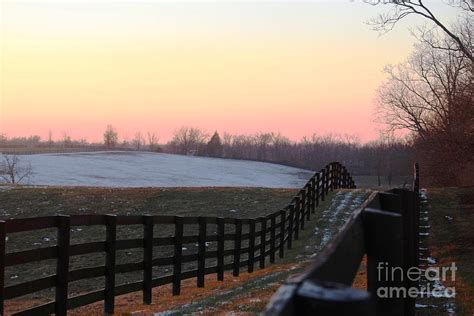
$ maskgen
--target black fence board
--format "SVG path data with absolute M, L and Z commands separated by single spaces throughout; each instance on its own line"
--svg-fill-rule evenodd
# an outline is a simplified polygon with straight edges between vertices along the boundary
M 58 253 L 58 246 L 52 246 L 50 247 L 46 247 L 29 250 L 18 252 L 8 253 L 3 256 L 6 267 L 16 265 L 45 260 L 50 259 L 56 258 Z

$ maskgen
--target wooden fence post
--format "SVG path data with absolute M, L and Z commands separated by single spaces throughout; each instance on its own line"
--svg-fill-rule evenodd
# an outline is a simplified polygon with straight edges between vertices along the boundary
M 315 188 L 316 196 L 316 207 L 320 206 L 319 205 L 320 199 L 321 198 L 320 193 L 320 189 L 321 191 L 320 184 L 321 174 L 319 171 L 316 175 L 316 184 Z
M 251 273 L 253 272 L 254 268 L 255 248 L 255 219 L 250 219 L 249 222 L 249 243 L 248 264 L 248 272 Z
M 306 221 L 308 221 L 310 220 L 311 208 L 311 202 L 312 198 L 311 197 L 311 181 L 309 181 L 307 185 L 306 187 L 305 185 L 306 191 L 305 189 L 306 195 L 305 203 Z
M 404 268 L 405 274 L 411 267 L 418 267 L 419 249 L 419 242 L 418 238 L 419 234 L 419 230 L 417 226 L 415 216 L 416 212 L 415 207 L 415 192 L 405 189 L 394 189 L 390 191 L 401 197 L 401 210 L 403 226 L 403 254 Z M 415 299 L 407 296 L 405 300 L 405 311 L 404 315 L 415 315 Z M 407 274 L 404 279 L 406 289 L 407 288 L 416 287 L 418 282 L 410 280 Z
M 332 176 L 332 191 L 336 190 L 337 188 L 337 163 L 332 163 L 334 164 L 331 164 L 332 173 L 331 178 Z
M 220 217 L 218 218 L 217 219 L 217 223 L 218 241 L 217 268 L 217 280 L 222 281 L 224 280 L 224 246 L 225 241 L 224 237 L 225 231 L 225 225 L 224 218 Z
M 413 215 L 414 219 L 415 235 L 414 242 L 416 246 L 416 254 L 415 265 L 419 268 L 419 239 L 420 217 L 420 171 L 419 164 L 416 162 L 414 165 L 414 171 L 413 194 L 414 192 L 413 210 L 414 214 Z
M 239 276 L 240 268 L 241 247 L 242 235 L 242 220 L 240 219 L 236 219 L 235 222 L 235 231 L 234 252 L 233 272 L 233 276 Z
M 260 269 L 264 269 L 265 267 L 265 255 L 266 245 L 265 247 L 266 241 L 266 236 L 267 222 L 267 218 L 265 217 L 260 217 L 261 226 L 260 243 L 260 258 L 259 265 Z
M 320 186 L 321 192 L 321 201 L 325 201 L 326 189 L 325 185 L 326 179 L 326 171 L 325 169 L 321 169 L 321 188 Z
M 404 298 L 388 297 L 387 298 L 378 296 L 378 289 L 381 288 L 390 291 L 390 288 L 400 288 L 404 285 L 401 279 L 403 272 L 394 274 L 393 280 L 391 271 L 398 271 L 393 269 L 403 269 L 403 227 L 402 216 L 397 213 L 367 208 L 364 214 L 364 223 L 367 239 L 367 279 L 368 291 L 372 294 L 376 301 L 376 315 L 388 315 L 386 316 L 404 315 Z
M 275 245 L 276 243 L 275 239 L 276 231 L 275 233 L 276 226 L 276 222 L 275 218 L 276 214 L 274 213 L 273 212 L 270 216 L 270 223 L 271 227 L 270 236 L 270 262 L 271 264 L 275 263 Z
M 326 167 L 326 171 L 325 175 L 326 175 L 325 183 L 326 181 L 325 186 L 326 191 L 325 194 L 328 195 L 330 187 L 331 189 L 332 192 L 332 183 L 331 186 L 329 186 L 330 174 L 330 165 L 327 165 Z
M 410 260 L 407 264 L 408 268 L 413 267 L 419 267 L 419 255 L 420 251 L 419 246 L 419 236 L 420 232 L 419 227 L 419 215 L 417 211 L 417 197 L 415 192 L 407 190 L 405 190 L 405 198 L 401 201 L 406 208 L 406 213 L 409 218 L 408 225 L 410 225 L 409 230 L 409 234 L 410 234 L 408 254 L 410 255 Z M 410 298 L 407 303 L 408 307 L 406 310 L 408 315 L 415 315 L 416 299 Z M 420 282 L 407 280 L 410 287 L 418 287 Z
M 414 219 L 415 235 L 415 240 L 414 242 L 416 246 L 416 259 L 415 263 L 418 268 L 419 266 L 419 240 L 420 218 L 420 175 L 419 164 L 415 162 L 414 169 L 414 184 L 413 191 L 414 195 L 413 208 L 414 213 L 413 215 Z
M 349 182 L 349 178 L 350 176 L 348 171 L 347 170 L 346 168 L 345 171 L 345 186 L 346 188 L 350 188 L 351 187 Z
M 311 179 L 311 212 L 314 213 L 315 213 L 315 211 L 317 200 L 317 196 L 316 181 L 314 177 L 314 175 Z
M 338 189 L 342 188 L 342 166 L 339 162 L 337 165 L 337 187 Z
M 329 190 L 332 191 L 333 191 L 334 187 L 334 180 L 335 170 L 334 163 L 330 163 L 329 165 L 328 163 L 329 170 L 328 174 L 329 180 Z
M 336 187 L 338 190 L 341 186 L 341 165 L 342 164 L 338 163 L 336 165 Z
M 413 186 L 413 190 L 418 197 L 419 195 L 420 188 L 419 177 L 419 164 L 416 162 L 414 165 L 414 177 Z
M 6 243 L 6 225 L 5 221 L 0 221 L 0 315 L 4 315 L 4 297 L 5 277 L 5 265 Z
M 298 240 L 299 238 L 300 221 L 300 216 L 301 210 L 300 203 L 300 199 L 301 198 L 297 197 L 295 199 L 295 218 L 294 231 L 295 229 L 294 236 L 295 240 Z
M 152 276 L 153 266 L 152 262 L 153 258 L 153 240 L 154 220 L 152 215 L 146 215 L 143 217 L 144 221 L 144 259 L 143 282 L 143 304 L 152 304 Z
M 332 190 L 333 190 L 337 189 L 338 181 L 338 166 L 336 162 L 333 162 L 331 165 L 332 173 L 331 178 L 332 176 L 332 181 L 333 185 L 332 186 Z
M 105 286 L 105 300 L 104 304 L 105 314 L 114 314 L 115 287 L 115 272 L 116 250 L 116 239 L 117 217 L 116 215 L 111 214 L 106 216 L 106 263 Z
M 279 258 L 283 258 L 284 256 L 284 244 L 286 227 L 285 222 L 286 224 L 286 212 L 285 210 L 281 210 L 280 213 L 280 232 L 279 251 Z
M 306 215 L 306 192 L 307 191 L 303 190 L 299 192 L 301 192 L 300 205 L 300 229 L 303 230 L 304 230 L 305 221 Z
M 337 187 L 338 189 L 342 187 L 342 168 L 341 164 L 338 163 L 337 166 Z
M 339 162 L 337 165 L 337 187 L 338 189 L 342 188 L 342 166 Z
M 336 178 L 337 168 L 335 163 L 331 163 L 330 166 L 330 180 L 331 184 L 330 186 L 330 190 L 333 191 L 336 189 Z
M 290 204 L 289 207 L 289 217 L 288 234 L 287 245 L 288 249 L 291 249 L 292 247 L 292 242 L 294 230 L 294 222 L 295 210 L 295 206 L 292 204 Z
M 342 177 L 342 186 L 343 188 L 347 188 L 347 170 L 345 166 L 343 166 Z
M 179 216 L 174 216 L 175 226 L 174 248 L 173 269 L 173 283 L 172 294 L 175 296 L 180 294 L 181 286 L 181 274 L 182 264 L 181 260 L 182 254 L 183 228 L 183 217 Z
M 310 213 L 312 212 L 312 184 L 311 179 L 310 179 L 307 186 L 306 203 L 307 212 L 307 216 L 306 220 L 309 221 L 311 217 Z
M 67 315 L 68 282 L 69 262 L 70 229 L 70 217 L 66 215 L 57 215 L 58 234 L 57 239 L 58 254 L 56 272 L 56 294 L 55 315 Z
M 207 221 L 207 217 L 199 217 L 198 220 L 199 226 L 198 249 L 198 262 L 197 283 L 197 287 L 202 288 L 205 284 L 205 264 L 206 260 L 205 256 L 206 248 Z

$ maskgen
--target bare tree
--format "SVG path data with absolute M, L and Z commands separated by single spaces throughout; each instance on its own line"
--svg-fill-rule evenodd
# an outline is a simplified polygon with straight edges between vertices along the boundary
M 449 26 L 443 23 L 435 13 L 421 0 L 365 0 L 365 2 L 374 5 L 383 5 L 390 6 L 391 10 L 386 13 L 381 14 L 375 18 L 370 20 L 369 24 L 373 25 L 374 29 L 383 32 L 387 32 L 393 29 L 396 24 L 407 16 L 414 15 L 424 18 L 425 20 L 433 23 L 435 27 L 439 29 L 447 35 L 455 44 L 455 46 L 439 46 L 439 48 L 447 49 L 461 52 L 467 58 L 474 63 L 474 58 L 472 49 L 472 45 L 464 41 L 462 34 L 458 28 Z M 467 15 L 467 19 L 472 19 L 474 11 L 474 1 L 466 0 L 450 0 L 447 4 L 461 9 Z
M 140 150 L 145 141 L 143 136 L 142 136 L 141 132 L 137 132 L 132 140 L 132 143 L 136 150 Z
M 226 132 L 224 132 L 223 139 L 222 138 L 223 152 L 223 156 L 226 157 L 232 157 L 232 147 L 233 135 L 230 134 Z
M 267 153 L 268 149 L 271 145 L 273 138 L 273 137 L 272 133 L 260 133 L 256 135 L 255 134 L 254 140 L 255 144 L 256 144 L 258 149 L 257 154 L 257 159 L 262 160 L 266 160 L 267 158 Z
M 72 141 L 71 137 L 67 131 L 63 131 L 62 134 L 62 143 L 64 148 L 66 148 L 71 147 Z
M 79 145 L 79 146 L 84 147 L 88 145 L 88 142 L 86 138 L 82 138 L 77 141 Z
M 378 91 L 379 115 L 380 120 L 388 126 L 390 130 L 401 129 L 407 129 L 417 133 L 420 137 L 425 138 L 432 130 L 441 130 L 448 133 L 453 131 L 469 112 L 469 102 L 460 102 L 465 96 L 472 92 L 472 62 L 459 51 L 437 49 L 423 42 L 416 46 L 416 50 L 405 63 L 395 66 L 387 66 L 385 70 L 389 77 L 388 81 L 381 86 Z M 436 40 L 448 47 L 455 45 L 450 37 L 445 36 Z M 471 37 L 469 33 L 466 38 Z
M 0 164 L 0 176 L 5 182 L 13 184 L 17 184 L 26 179 L 32 174 L 32 169 L 31 165 L 24 165 L 22 164 L 18 155 L 2 154 L 2 160 Z
M 272 156 L 272 160 L 279 159 L 284 156 L 287 152 L 291 151 L 292 144 L 289 138 L 280 134 L 281 133 L 275 133 L 277 134 L 273 134 L 273 145 Z M 289 159 L 284 159 L 287 160 Z
M 52 147 L 54 142 L 53 139 L 53 134 L 51 130 L 49 130 L 48 133 L 48 147 L 50 148 Z
M 173 138 L 170 143 L 171 146 L 176 148 L 176 152 L 183 154 L 194 154 L 198 152 L 201 147 L 205 146 L 208 135 L 200 129 L 192 127 L 182 127 L 174 132 Z
M 128 148 L 130 146 L 130 142 L 127 138 L 123 138 L 121 142 L 118 144 L 123 148 Z
M 2 133 L 0 133 L 0 145 L 4 146 L 8 141 L 8 139 L 6 135 Z
M 388 126 L 388 130 L 407 129 L 413 132 L 415 136 L 413 143 L 417 151 L 418 158 L 425 167 L 428 182 L 433 185 L 472 185 L 472 177 L 466 178 L 463 171 L 474 167 L 474 161 L 472 157 L 472 149 L 474 145 L 474 108 L 473 104 L 474 96 L 474 62 L 457 48 L 457 43 L 449 35 L 432 32 L 429 38 L 424 34 L 426 40 L 421 41 L 416 47 L 415 51 L 406 62 L 396 66 L 390 66 L 385 69 L 390 78 L 378 90 L 379 119 Z M 473 23 L 469 20 L 459 20 L 457 26 L 465 31 L 462 34 L 464 40 L 472 48 L 473 42 Z M 443 184 L 437 179 L 445 179 Z
M 348 134 L 344 134 L 342 137 L 342 141 L 346 144 L 350 146 L 354 146 L 354 147 L 359 145 L 361 141 L 360 142 L 360 137 L 359 137 L 356 135 Z
M 112 148 L 116 146 L 118 142 L 118 134 L 116 130 L 112 125 L 108 125 L 105 132 L 104 133 L 104 143 L 107 148 Z
M 154 134 L 156 133 L 148 132 L 147 134 L 148 140 L 148 144 L 150 152 L 151 151 L 157 151 L 158 149 L 158 145 L 159 137 Z
M 256 155 L 254 154 L 253 141 L 253 137 L 246 135 L 235 135 L 232 139 L 233 154 L 233 158 L 256 159 Z

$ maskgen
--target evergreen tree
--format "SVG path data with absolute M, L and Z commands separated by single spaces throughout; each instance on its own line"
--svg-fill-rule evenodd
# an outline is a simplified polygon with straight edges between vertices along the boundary
M 214 157 L 222 157 L 223 152 L 223 148 L 220 137 L 217 131 L 213 134 L 207 145 L 207 152 L 209 156 Z

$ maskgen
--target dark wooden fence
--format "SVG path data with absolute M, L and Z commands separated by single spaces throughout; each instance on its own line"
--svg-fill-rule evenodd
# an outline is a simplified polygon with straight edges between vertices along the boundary
M 304 228 L 305 221 L 310 220 L 315 209 L 330 191 L 340 188 L 355 188 L 354 181 L 344 166 L 334 161 L 314 175 L 285 208 L 264 217 L 246 219 L 203 217 L 158 216 L 74 215 L 70 216 L 62 215 L 0 221 L 0 311 L 3 316 L 4 301 L 50 288 L 55 288 L 55 300 L 17 313 L 19 315 L 43 315 L 47 314 L 66 315 L 67 310 L 95 302 L 104 300 L 105 313 L 113 313 L 115 296 L 142 290 L 144 303 L 152 304 L 152 288 L 171 283 L 173 295 L 180 295 L 182 279 L 197 278 L 197 287 L 203 287 L 206 274 L 217 274 L 218 280 L 224 280 L 224 271 L 233 271 L 233 276 L 238 276 L 241 269 L 246 267 L 248 272 L 252 272 L 256 263 L 263 269 L 267 261 L 274 264 L 276 256 L 284 258 L 285 248 L 292 248 L 292 239 L 299 239 L 299 230 Z M 55 246 L 17 252 L 5 253 L 6 234 L 37 230 L 46 228 L 57 228 L 57 245 Z M 23 283 L 5 287 L 5 267 L 14 266 L 49 259 L 57 259 L 56 274 Z M 79 244 L 70 244 L 70 232 L 72 227 L 96 225 L 106 226 L 106 240 Z M 71 297 L 68 293 L 68 283 L 74 281 L 105 276 L 105 284 L 103 289 Z M 69 270 L 69 257 L 105 251 L 105 265 L 74 270 Z M 143 238 L 135 239 L 117 240 L 117 228 L 121 225 L 143 225 Z M 143 261 L 131 263 L 116 262 L 116 251 L 134 248 L 143 248 Z M 143 279 L 132 283 L 117 285 L 115 281 L 116 274 L 143 270 Z M 174 237 L 154 237 L 153 232 L 156 225 L 174 225 Z M 153 278 L 152 269 L 158 266 L 173 266 L 173 274 Z M 168 257 L 160 257 L 154 251 L 155 246 L 173 246 L 175 255 Z M 198 243 L 198 253 L 183 256 L 183 245 Z M 184 235 L 184 225 L 198 225 L 199 228 L 195 235 Z M 182 271 L 183 263 L 197 262 L 197 270 Z M 208 224 L 217 225 L 217 235 L 208 235 L 207 229 Z M 206 250 L 206 242 L 217 242 L 217 250 L 211 251 Z M 216 258 L 217 265 L 205 266 L 208 258 Z M 232 258 L 232 262 L 225 264 L 224 258 Z M 234 246 L 225 248 L 230 243 Z M 230 225 L 232 233 L 228 233 Z M 247 244 L 244 248 L 242 240 Z
M 409 279 L 407 273 L 411 267 L 419 267 L 419 169 L 416 163 L 412 190 L 404 189 L 395 189 L 385 192 L 374 193 L 360 208 L 353 213 L 350 219 L 316 258 L 310 267 L 302 274 L 288 281 L 275 293 L 267 307 L 265 315 L 403 315 L 415 315 L 415 299 L 409 297 L 384 297 L 386 292 L 380 291 L 381 295 L 377 295 L 377 289 L 404 289 L 408 292 L 410 288 L 417 287 L 417 282 Z M 367 291 L 351 288 L 364 255 L 367 255 Z M 396 268 L 393 279 L 390 268 Z M 390 272 L 387 278 L 385 274 L 386 270 Z

